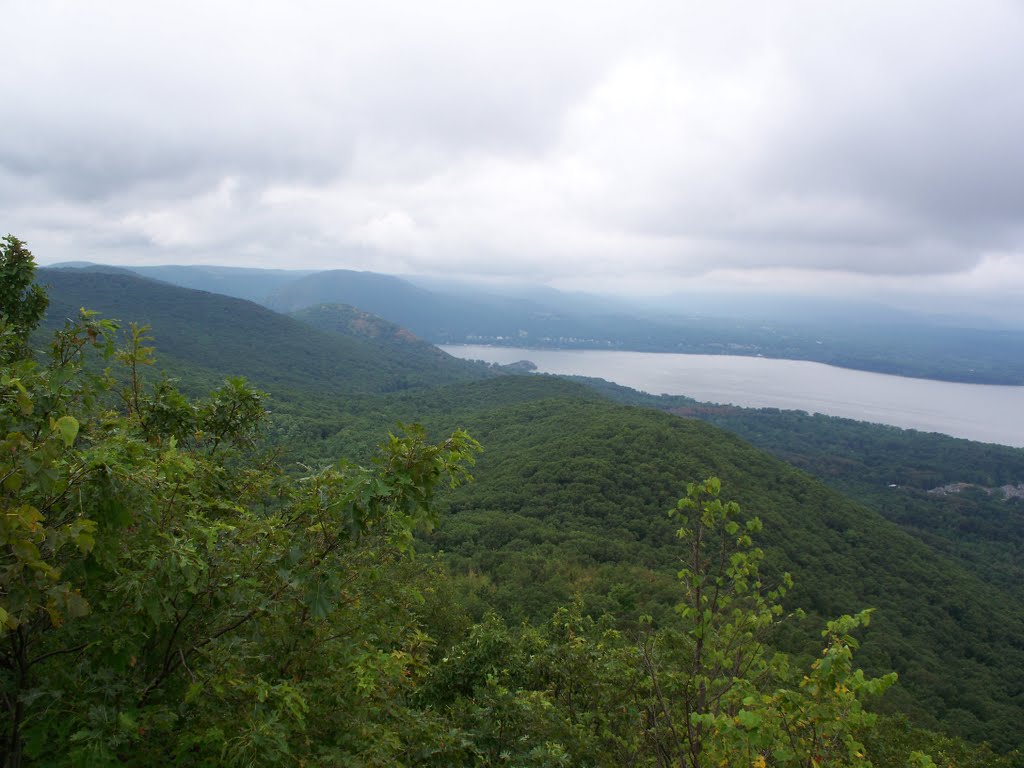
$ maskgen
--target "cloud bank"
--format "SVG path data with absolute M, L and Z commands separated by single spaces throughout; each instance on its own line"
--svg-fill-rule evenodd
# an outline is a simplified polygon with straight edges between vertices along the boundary
M 1024 112 L 1024 6 L 1014 0 L 823 3 L 573 2 L 175 3 L 8 1 L 3 9 L 8 30 L 0 88 L 6 114 L 0 138 L 0 227 L 25 239 L 44 263 L 75 258 L 125 264 L 186 263 L 328 268 L 533 279 L 564 287 L 637 292 L 732 284 L 758 289 L 971 296 L 1004 303 L 1024 294 Z

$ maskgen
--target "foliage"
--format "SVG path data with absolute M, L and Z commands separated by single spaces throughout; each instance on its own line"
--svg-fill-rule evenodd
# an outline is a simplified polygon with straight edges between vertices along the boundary
M 38 325 L 48 305 L 47 295 L 41 286 L 34 284 L 35 266 L 33 256 L 22 241 L 12 235 L 8 235 L 0 239 L 0 321 L 5 332 L 13 336 L 4 341 L 4 354 L 22 356 L 27 350 L 26 345 L 28 334 Z
M 868 669 L 897 669 L 902 684 L 884 696 L 880 709 L 909 714 L 915 724 L 1007 750 L 1022 745 L 1020 693 L 1024 684 L 1022 561 L 1022 506 L 1020 500 L 1006 500 L 977 490 L 942 497 L 926 490 L 958 479 L 990 486 L 1019 482 L 1024 472 L 1023 450 L 800 412 L 713 406 L 667 396 L 654 397 L 603 382 L 587 381 L 600 392 L 623 402 L 669 410 L 684 417 L 681 428 L 695 445 L 707 440 L 694 422 L 698 419 L 714 423 L 814 476 L 837 491 L 813 490 L 804 472 L 781 472 L 750 453 L 742 461 L 749 471 L 732 475 L 723 465 L 734 451 L 720 438 L 717 469 L 748 503 L 756 502 L 768 524 L 765 544 L 769 564 L 780 548 L 797 581 L 798 603 L 823 616 L 850 611 L 856 602 L 876 604 L 880 611 L 868 631 L 871 641 L 863 657 Z M 777 494 L 781 489 L 791 498 L 784 504 Z M 492 458 L 498 448 L 488 439 Z M 841 604 L 831 598 L 844 594 Z
M 918 538 L 991 581 L 1024 595 L 1024 499 L 1005 498 L 999 486 L 1024 484 L 1024 450 L 831 417 L 767 409 L 744 409 L 700 406 L 686 411 L 730 430 L 875 509 Z M 937 493 L 932 490 L 957 482 L 975 485 L 957 493 Z
M 700 767 L 725 765 L 780 766 L 872 766 L 863 740 L 877 721 L 862 705 L 894 683 L 894 673 L 873 680 L 852 665 L 857 643 L 850 633 L 868 622 L 869 611 L 831 621 L 823 633 L 826 648 L 802 675 L 789 658 L 766 647 L 767 630 L 782 617 L 778 602 L 786 587 L 766 591 L 759 578 L 760 551 L 752 546 L 751 535 L 760 528 L 756 517 L 739 524 L 737 504 L 718 500 L 718 479 L 691 484 L 677 509 L 687 517 L 679 531 L 687 556 L 678 577 L 683 596 L 673 616 L 660 625 L 649 623 L 637 634 L 615 628 L 612 616 L 596 620 L 585 615 L 579 602 L 560 609 L 541 627 L 512 630 L 490 613 L 432 669 L 419 697 L 448 716 L 460 738 L 457 753 L 445 755 L 449 765 L 612 765 Z M 908 761 L 911 750 L 896 744 L 891 750 Z
M 880 716 L 871 731 L 865 734 L 864 739 L 876 768 L 905 768 L 909 754 L 928 755 L 931 763 L 921 760 L 920 765 L 924 766 L 933 765 L 937 768 L 1018 768 L 1024 764 L 1024 754 L 1016 750 L 1006 754 L 997 754 L 987 744 L 975 745 L 945 734 L 926 731 L 912 726 L 905 716 Z
M 505 377 L 433 387 L 425 369 L 420 387 L 387 392 L 389 378 L 375 374 L 378 352 L 400 371 L 405 353 L 366 340 L 361 352 L 247 304 L 93 274 L 85 292 L 122 315 L 156 320 L 162 354 L 171 345 L 178 358 L 162 369 L 183 377 L 136 388 L 122 364 L 96 396 L 114 431 L 108 437 L 83 423 L 72 448 L 124 446 L 107 460 L 109 487 L 88 484 L 81 496 L 85 518 L 120 526 L 97 538 L 85 564 L 149 529 L 115 521 L 125 510 L 182 509 L 187 519 L 151 542 L 147 558 L 124 551 L 140 578 L 134 603 L 103 590 L 107 571 L 82 566 L 81 593 L 93 612 L 42 633 L 39 651 L 75 649 L 114 616 L 103 642 L 40 660 L 31 670 L 35 712 L 67 712 L 67 727 L 41 726 L 35 749 L 75 746 L 77 757 L 114 754 L 120 760 L 217 764 L 230 761 L 373 765 L 640 764 L 653 754 L 640 715 L 647 703 L 640 647 L 646 637 L 667 665 L 685 662 L 687 628 L 677 613 L 679 553 L 670 522 L 659 513 L 688 478 L 718 474 L 765 521 L 764 581 L 783 585 L 782 572 L 792 569 L 797 583 L 782 599 L 786 612 L 799 605 L 821 620 L 876 605 L 859 658 L 870 676 L 895 667 L 902 681 L 874 706 L 913 713 L 915 723 L 1010 747 L 1019 736 L 1020 619 L 1014 601 L 983 584 L 926 541 L 915 541 L 879 516 L 716 428 L 639 409 L 611 405 L 578 385 L 546 377 Z M 451 497 L 436 493 L 424 525 L 446 512 L 443 528 L 415 541 L 402 514 L 340 544 L 331 556 L 339 581 L 309 582 L 315 569 L 261 560 L 294 536 L 307 547 L 318 530 L 289 529 L 281 515 L 308 505 L 297 492 L 317 485 L 326 496 L 392 470 L 371 461 L 374 441 L 395 420 L 423 422 L 433 434 L 466 427 L 489 447 L 475 471 L 481 481 Z M 247 399 L 230 385 L 196 400 L 234 367 L 274 393 L 272 417 L 213 446 L 213 412 L 228 416 Z M 906 765 L 910 749 L 933 752 L 927 743 L 883 735 L 859 738 L 877 765 Z M 177 591 L 192 608 L 172 644 L 166 604 L 159 624 L 138 594 Z M 201 594 L 169 565 L 158 567 L 167 551 L 180 563 L 209 560 L 218 590 Z M 775 622 L 764 639 L 774 647 L 802 653 L 814 638 L 801 621 Z M 137 695 L 162 669 L 161 647 L 186 656 L 139 708 Z M 251 599 L 262 607 L 236 629 L 191 651 L 182 633 L 200 640 L 244 615 Z M 797 678 L 776 675 L 761 697 L 785 690 L 808 696 Z M 182 549 L 214 523 L 228 525 L 194 553 Z M 403 557 L 402 551 L 442 549 L 454 576 L 431 557 Z M 119 361 L 145 371 L 144 353 L 130 343 Z M 69 276 L 56 312 L 80 305 Z M 118 668 L 103 652 L 120 641 L 126 651 Z M 146 463 L 185 467 L 163 480 Z M 118 721 L 122 711 L 139 727 L 133 730 Z M 282 459 L 274 463 L 259 453 L 270 448 Z M 340 485 L 321 478 L 326 464 Z M 339 454 L 359 463 L 337 465 Z
M 142 371 L 153 359 L 145 328 L 132 325 L 121 348 L 114 347 L 115 327 L 88 314 L 60 332 L 47 365 L 26 358 L 10 366 L 4 415 L 13 455 L 5 491 L 7 561 L 3 584 L 3 687 L 10 714 L 4 749 L 6 764 L 253 765 L 285 764 L 454 765 L 665 764 L 668 733 L 696 728 L 678 764 L 698 766 L 743 754 L 769 756 L 778 766 L 829 754 L 860 755 L 854 731 L 871 725 L 859 699 L 884 687 L 851 667 L 851 617 L 830 626 L 827 652 L 798 687 L 767 689 L 762 682 L 782 682 L 789 666 L 762 651 L 760 635 L 781 611 L 774 602 L 783 589 L 762 596 L 758 572 L 761 555 L 749 542 L 758 522 L 735 523 L 738 506 L 717 501 L 718 480 L 693 485 L 678 510 L 698 514 L 679 534 L 693 556 L 679 575 L 684 595 L 672 627 L 651 628 L 638 640 L 571 605 L 538 629 L 509 630 L 492 615 L 434 661 L 427 617 L 417 614 L 426 583 L 409 562 L 414 529 L 437 524 L 436 494 L 463 481 L 478 445 L 462 431 L 433 446 L 420 426 L 389 438 L 372 468 L 342 462 L 292 481 L 252 451 L 263 415 L 263 396 L 235 379 L 199 402 L 186 398 L 166 379 L 146 389 Z M 94 346 L 127 368 L 120 392 L 109 373 L 89 373 L 81 357 Z
M 647 736 L 655 753 L 673 765 L 692 767 L 734 764 L 740 756 L 748 764 L 791 766 L 869 766 L 864 747 L 857 737 L 872 726 L 875 718 L 863 709 L 862 700 L 882 693 L 896 681 L 895 673 L 871 680 L 851 664 L 857 644 L 850 632 L 868 622 L 870 611 L 830 621 L 822 634 L 828 645 L 806 675 L 793 676 L 788 658 L 766 649 L 767 632 L 784 612 L 779 602 L 793 582 L 786 573 L 778 587 L 767 590 L 760 577 L 761 550 L 753 546 L 752 537 L 762 527 L 757 517 L 739 522 L 739 505 L 719 499 L 720 481 L 714 478 L 691 484 L 676 508 L 685 520 L 677 534 L 688 551 L 679 575 L 684 595 L 676 610 L 681 620 L 679 630 L 647 634 L 640 647 L 649 688 L 646 705 Z
M 436 524 L 435 495 L 462 482 L 478 444 L 462 431 L 433 446 L 419 426 L 389 438 L 370 467 L 341 462 L 292 480 L 253 450 L 264 415 L 264 397 L 236 378 L 200 401 L 188 400 L 167 379 L 147 389 L 140 371 L 153 361 L 145 329 L 133 326 L 122 349 L 115 349 L 115 325 L 87 313 L 57 333 L 48 361 L 6 355 L 3 373 L 3 505 L 0 586 L 0 685 L 5 705 L 3 763 L 14 767 L 29 759 L 46 764 L 279 764 L 313 748 L 364 751 L 342 725 L 359 723 L 370 739 L 380 714 L 366 704 L 399 689 L 425 643 L 412 617 L 418 589 L 389 577 L 405 568 L 414 528 Z M 95 347 L 127 368 L 119 393 L 113 376 L 83 366 L 83 355 Z M 21 341 L 17 333 L 4 331 L 5 351 Z

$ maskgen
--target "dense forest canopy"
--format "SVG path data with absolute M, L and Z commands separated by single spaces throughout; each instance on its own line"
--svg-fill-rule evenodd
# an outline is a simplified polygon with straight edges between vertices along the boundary
M 579 384 L 539 377 L 505 376 L 443 358 L 388 328 L 336 307 L 309 317 L 321 330 L 255 307 L 123 276 L 88 274 L 53 287 L 46 331 L 36 330 L 46 301 L 29 306 L 34 266 L 22 243 L 5 240 L 0 335 L 3 434 L 0 590 L 0 673 L 4 765 L 309 765 L 966 766 L 1018 765 L 1021 630 L 1013 606 L 969 569 L 872 512 L 717 428 L 642 408 L 613 404 Z M 126 325 L 77 309 L 82 303 L 107 312 L 116 300 Z M 162 369 L 149 335 L 167 339 L 173 359 Z M 986 737 L 1002 754 L 974 743 Z

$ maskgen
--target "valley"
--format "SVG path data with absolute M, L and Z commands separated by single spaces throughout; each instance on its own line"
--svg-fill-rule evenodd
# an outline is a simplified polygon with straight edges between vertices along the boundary
M 565 292 L 528 284 L 505 289 L 447 280 L 421 280 L 371 272 L 331 270 L 317 272 L 193 266 L 119 268 L 185 287 L 197 288 L 257 302 L 286 314 L 322 304 L 347 304 L 381 316 L 433 344 L 483 344 L 508 347 L 650 352 L 804 360 L 857 370 L 942 381 L 1015 386 L 1024 384 L 1024 328 L 995 326 L 980 320 L 951 320 L 863 301 L 783 297 L 760 299 L 742 295 L 694 293 L 643 301 Z
M 856 658 L 869 677 L 896 671 L 900 682 L 871 704 L 887 725 L 863 737 L 946 746 L 966 765 L 1017 765 L 1024 736 L 1024 597 L 1020 567 L 1024 530 L 1022 503 L 968 492 L 942 498 L 927 491 L 944 483 L 1018 484 L 1024 477 L 1024 451 L 805 413 L 702 404 L 687 398 L 649 395 L 602 381 L 516 374 L 452 357 L 364 308 L 323 305 L 285 316 L 244 300 L 174 286 L 128 273 L 64 268 L 39 271 L 51 302 L 45 325 L 52 331 L 84 305 L 119 320 L 147 323 L 158 351 L 149 386 L 171 376 L 183 392 L 199 393 L 219 385 L 225 376 L 244 375 L 251 386 L 267 392 L 269 417 L 261 435 L 280 463 L 283 479 L 372 461 L 382 438 L 402 424 L 420 423 L 431 437 L 466 431 L 484 447 L 473 469 L 474 482 L 438 495 L 436 520 L 415 534 L 416 565 L 398 560 L 386 572 L 412 579 L 427 607 L 397 614 L 434 638 L 446 661 L 466 652 L 467 636 L 519 646 L 569 609 L 589 642 L 598 643 L 598 624 L 624 642 L 614 653 L 628 653 L 628 638 L 673 627 L 679 599 L 680 547 L 667 513 L 693 480 L 715 476 L 744 512 L 762 520 L 765 584 L 794 583 L 780 603 L 791 618 L 772 626 L 770 644 L 809 664 L 820 646 L 820 628 L 831 618 L 875 609 Z M 466 740 L 477 722 L 467 714 L 485 688 L 435 688 L 446 673 L 440 655 L 426 654 L 422 693 L 457 721 Z M 521 707 L 542 691 L 500 664 L 493 672 Z M 566 731 L 557 738 L 583 753 L 598 746 Z M 360 605 L 384 585 L 360 581 Z M 344 622 L 371 621 L 345 609 Z M 419 698 L 400 699 L 414 714 Z M 517 639 L 515 627 L 538 627 Z M 388 605 L 408 605 L 396 593 Z

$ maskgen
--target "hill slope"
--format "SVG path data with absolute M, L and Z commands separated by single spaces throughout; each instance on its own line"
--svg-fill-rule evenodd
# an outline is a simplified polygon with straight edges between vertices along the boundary
M 430 372 L 434 372 L 431 382 L 437 384 L 448 383 L 462 371 L 466 379 L 479 378 L 481 374 L 481 365 L 454 357 L 435 346 L 420 339 L 404 328 L 378 316 L 351 306 L 339 304 L 321 304 L 292 313 L 292 317 L 316 329 L 361 341 L 389 354 L 425 376 Z
M 447 521 L 431 543 L 446 551 L 470 599 L 518 618 L 537 618 L 578 592 L 593 611 L 614 610 L 626 621 L 640 611 L 664 612 L 673 603 L 677 546 L 664 515 L 687 481 L 717 473 L 747 513 L 762 516 L 771 571 L 792 570 L 798 582 L 791 600 L 825 617 L 873 605 L 879 611 L 865 642 L 864 659 L 876 669 L 895 668 L 904 681 L 888 698 L 888 706 L 912 712 L 920 722 L 1007 747 L 1021 743 L 1024 718 L 1024 609 L 1014 596 L 982 581 L 955 562 L 883 518 L 719 428 L 645 409 L 609 403 L 581 385 L 546 377 L 512 376 L 473 381 L 463 369 L 422 370 L 393 348 L 317 330 L 252 304 L 123 275 L 69 270 L 40 274 L 52 286 L 51 322 L 85 304 L 111 315 L 154 323 L 159 353 L 172 356 L 182 376 L 202 371 L 246 374 L 258 385 L 315 405 L 316 412 L 275 435 L 302 459 L 349 455 L 399 419 L 422 421 L 437 431 L 467 426 L 486 448 L 475 473 L 478 482 L 454 496 Z M 390 378 L 402 370 L 423 373 L 422 389 L 393 387 Z M 803 647 L 809 631 L 805 626 L 777 639 L 785 646 Z M 351 333 L 352 312 L 331 310 L 317 322 L 338 321 Z
M 196 368 L 222 376 L 228 374 L 245 376 L 256 385 L 280 393 L 359 394 L 376 393 L 469 380 L 486 375 L 482 368 L 452 360 L 451 366 L 434 360 L 426 367 L 424 359 L 372 341 L 325 332 L 251 302 L 204 291 L 191 290 L 121 272 L 114 273 L 87 269 L 39 270 L 39 281 L 49 288 L 51 303 L 47 316 L 49 325 L 59 324 L 63 318 L 76 315 L 80 306 L 98 310 L 105 316 L 150 325 L 160 359 L 177 374 L 190 373 Z
M 209 266 L 189 266 L 168 265 L 148 267 L 132 267 L 131 270 L 145 277 L 171 283 L 183 287 L 214 292 L 233 297 L 259 302 L 281 286 L 311 274 L 308 270 L 253 269 L 233 267 Z
M 1004 747 L 1019 746 L 1024 739 L 1020 726 L 1024 712 L 1024 626 L 1021 602 L 989 585 L 866 507 L 860 506 L 735 437 L 703 423 L 597 401 L 558 398 L 511 406 L 466 417 L 465 424 L 488 448 L 476 471 L 480 482 L 459 495 L 437 543 L 467 569 L 475 567 L 492 578 L 492 599 L 512 615 L 538 617 L 554 602 L 569 600 L 574 591 L 595 593 L 595 605 L 616 610 L 640 609 L 670 584 L 679 552 L 664 515 L 688 480 L 716 473 L 747 513 L 759 515 L 765 523 L 764 539 L 774 571 L 791 570 L 798 583 L 790 599 L 824 617 L 876 606 L 876 621 L 864 642 L 865 659 L 876 668 L 898 670 L 903 685 L 889 696 L 890 705 L 913 713 L 919 720 L 973 739 L 985 738 Z
M 896 669 L 902 684 L 887 695 L 885 707 L 912 713 L 918 722 L 1008 748 L 1024 742 L 1020 721 L 1024 713 L 1024 603 L 998 583 L 986 583 L 961 560 L 909 534 L 871 508 L 856 503 L 818 481 L 712 425 L 646 409 L 612 404 L 574 383 L 549 377 L 509 376 L 424 392 L 395 393 L 380 407 L 394 418 L 424 422 L 438 434 L 457 426 L 467 428 L 486 447 L 474 473 L 477 481 L 454 496 L 446 519 L 431 541 L 447 558 L 479 613 L 494 607 L 513 621 L 541 619 L 579 594 L 592 612 L 610 611 L 621 617 L 668 611 L 677 598 L 678 545 L 665 514 L 690 480 L 716 473 L 747 513 L 759 515 L 766 525 L 763 540 L 773 575 L 790 570 L 798 582 L 789 599 L 817 616 L 777 639 L 788 648 L 810 648 L 823 619 L 869 606 L 878 609 L 860 656 L 875 670 Z M 325 455 L 343 452 L 372 429 L 359 426 L 362 415 L 311 449 Z

